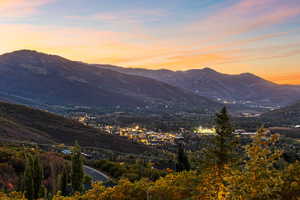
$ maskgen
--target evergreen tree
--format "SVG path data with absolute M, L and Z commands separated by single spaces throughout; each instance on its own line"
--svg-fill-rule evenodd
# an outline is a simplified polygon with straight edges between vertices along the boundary
M 42 187 L 43 175 L 43 167 L 42 167 L 38 156 L 36 155 L 34 156 L 33 157 L 32 175 L 34 186 L 34 198 L 36 199 L 43 196 L 44 190 L 43 192 L 44 188 Z
M 224 178 L 228 171 L 226 166 L 232 166 L 235 155 L 236 147 L 236 139 L 234 134 L 234 130 L 229 117 L 225 106 L 220 112 L 216 114 L 215 124 L 216 134 L 212 137 L 212 141 L 211 145 L 208 150 L 208 155 L 211 166 L 207 169 L 213 170 L 209 173 L 211 174 L 211 179 L 210 184 L 211 182 L 212 187 L 216 187 L 211 191 L 217 191 L 212 194 L 211 198 L 215 199 L 220 198 L 220 194 L 222 196 L 224 188 L 226 184 Z
M 83 166 L 83 162 L 81 154 L 81 150 L 80 147 L 76 141 L 76 143 L 72 153 L 72 170 L 71 179 L 73 192 L 81 192 L 83 189 L 83 181 L 84 175 Z
M 25 195 L 25 197 L 29 200 L 33 200 L 34 198 L 34 189 L 33 174 L 33 159 L 31 155 L 27 155 L 26 158 L 26 162 L 24 174 L 23 185 L 23 191 Z
M 229 164 L 233 160 L 235 152 L 236 146 L 236 139 L 234 133 L 234 129 L 231 123 L 226 107 L 224 107 L 221 111 L 221 112 L 216 114 L 216 120 L 215 118 L 216 126 L 216 136 L 214 137 L 213 144 L 213 148 L 211 152 L 214 159 L 215 159 L 215 163 L 218 169 L 223 169 L 225 164 Z
M 28 200 L 37 199 L 42 196 L 43 196 L 43 189 L 42 185 L 43 175 L 43 169 L 40 163 L 39 159 L 37 155 L 27 155 L 26 158 L 26 164 L 24 173 L 23 188 L 25 195 Z
M 63 172 L 60 177 L 60 190 L 62 195 L 65 196 L 68 194 L 67 188 L 68 186 L 68 174 L 66 169 L 64 169 Z
M 187 156 L 184 150 L 184 148 L 183 144 L 179 144 L 178 147 L 177 156 L 176 171 L 180 172 L 181 171 L 189 171 L 190 169 L 190 164 Z

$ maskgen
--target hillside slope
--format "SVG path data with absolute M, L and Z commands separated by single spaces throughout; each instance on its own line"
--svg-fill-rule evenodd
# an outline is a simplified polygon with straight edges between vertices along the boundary
M 238 74 L 236 75 L 223 74 L 209 68 L 188 70 L 184 71 L 158 70 L 153 70 L 133 68 L 125 68 L 108 65 L 97 65 L 99 68 L 108 69 L 128 74 L 142 76 L 162 81 L 171 85 L 185 89 L 201 96 L 215 99 L 219 99 L 223 101 L 237 101 L 237 103 L 253 102 L 255 104 L 270 106 L 284 106 L 294 102 L 300 99 L 300 86 L 279 85 L 261 78 L 253 74 L 249 73 Z
M 275 124 L 275 122 L 279 125 L 300 125 L 300 101 L 296 103 L 286 107 L 269 112 L 266 113 L 261 116 L 262 119 L 264 119 L 264 121 L 273 121 Z
M 279 109 L 267 112 L 263 114 L 258 117 L 254 117 L 234 118 L 234 121 L 237 127 L 237 128 L 241 128 L 249 130 L 254 131 L 263 126 L 267 128 L 274 127 L 281 127 L 278 129 L 273 129 L 274 131 L 276 130 L 284 132 L 290 132 L 294 134 L 293 132 L 299 132 L 300 130 L 299 128 L 295 129 L 291 128 L 297 125 L 300 125 L 300 101 L 296 103 Z M 292 127 L 290 128 L 287 127 Z
M 149 149 L 143 145 L 135 144 L 124 138 L 117 136 L 106 135 L 98 130 L 85 126 L 82 124 L 72 120 L 67 119 L 63 117 L 39 110 L 34 109 L 24 106 L 0 102 L 0 139 L 8 139 L 22 141 L 28 141 L 46 144 L 63 143 L 69 145 L 73 145 L 76 141 L 83 146 L 89 146 L 103 148 L 123 152 L 138 153 Z

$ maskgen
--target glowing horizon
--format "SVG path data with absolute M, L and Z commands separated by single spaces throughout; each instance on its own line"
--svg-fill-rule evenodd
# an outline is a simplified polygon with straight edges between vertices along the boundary
M 89 0 L 88 4 L 83 0 L 1 0 L 0 5 L 0 29 L 1 39 L 0 54 L 22 49 L 31 49 L 46 53 L 59 55 L 70 59 L 90 63 L 105 64 L 152 69 L 184 70 L 208 67 L 223 73 L 235 74 L 250 72 L 274 82 L 285 84 L 300 84 L 300 70 L 298 62 L 300 61 L 300 5 L 298 0 L 205 0 L 201 1 L 185 0 L 167 0 L 162 2 L 158 0 L 149 1 L 127 0 Z

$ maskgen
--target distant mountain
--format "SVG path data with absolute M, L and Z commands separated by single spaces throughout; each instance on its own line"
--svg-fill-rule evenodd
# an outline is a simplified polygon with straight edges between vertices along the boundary
M 63 143 L 67 145 L 74 145 L 76 140 L 80 145 L 85 146 L 96 147 L 108 149 L 121 152 L 138 153 L 149 150 L 146 146 L 132 143 L 132 142 L 122 137 L 107 135 L 96 129 L 85 126 L 78 122 L 61 117 L 57 115 L 23 106 L 0 102 L 0 140 L 6 139 L 7 140 L 19 141 L 34 142 L 41 144 L 58 144 Z
M 174 109 L 179 110 L 193 109 L 205 112 L 210 110 L 214 110 L 220 105 L 205 98 L 197 96 L 191 92 L 153 79 L 135 75 L 130 75 L 114 71 L 110 69 L 103 69 L 95 66 L 69 60 L 58 56 L 45 54 L 34 51 L 26 50 L 22 50 L 4 54 L 0 56 L 0 99 L 28 105 L 60 105 L 96 107 L 106 108 L 133 109 L 145 109 L 151 111 L 161 111 Z
M 110 69 L 119 72 L 133 75 L 137 75 L 155 79 L 169 84 L 178 87 L 188 90 L 198 95 L 229 102 L 246 103 L 268 106 L 284 106 L 294 102 L 300 99 L 300 86 L 279 85 L 261 78 L 253 74 L 247 73 L 236 75 L 230 75 L 217 72 L 209 68 L 188 70 L 184 71 L 157 70 L 153 70 L 134 68 L 125 68 L 108 65 L 96 65 L 100 68 L 105 69 Z

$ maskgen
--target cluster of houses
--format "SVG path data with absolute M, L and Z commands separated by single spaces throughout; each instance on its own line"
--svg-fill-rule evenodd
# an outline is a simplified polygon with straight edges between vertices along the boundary
M 176 141 L 181 139 L 183 138 L 181 134 L 176 133 L 162 132 L 150 131 L 144 128 L 142 128 L 138 126 L 133 126 L 135 127 L 118 128 L 114 133 L 118 135 L 126 137 L 131 140 L 148 145 L 156 146 L 165 145 L 176 144 Z

